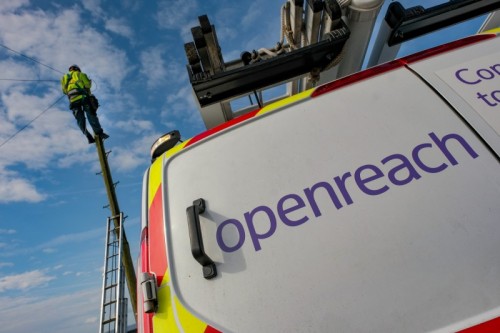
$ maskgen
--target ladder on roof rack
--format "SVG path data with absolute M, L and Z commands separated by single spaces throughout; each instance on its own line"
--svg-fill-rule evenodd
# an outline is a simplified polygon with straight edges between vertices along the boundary
M 197 106 L 207 129 L 214 127 L 255 109 L 313 87 L 359 71 L 367 65 L 371 67 L 396 58 L 401 44 L 406 41 L 473 18 L 490 13 L 480 31 L 497 28 L 500 21 L 500 0 L 450 0 L 428 8 L 418 5 L 406 9 L 399 1 L 390 1 L 385 18 L 372 38 L 372 33 L 380 10 L 384 7 L 385 0 L 362 0 L 356 1 L 334 0 L 285 0 L 282 9 L 282 28 L 280 40 L 274 48 L 242 52 L 240 59 L 224 62 L 215 28 L 206 15 L 199 16 L 199 25 L 191 29 L 193 41 L 184 45 L 187 61 L 187 70 Z M 262 91 L 286 86 L 286 92 L 279 94 L 273 93 L 267 101 L 262 100 Z M 231 103 L 244 97 L 249 97 L 250 105 L 241 107 Z M 257 98 L 257 106 L 252 99 L 252 94 Z
M 207 130 L 257 108 L 290 96 L 311 88 L 318 84 L 329 82 L 340 75 L 342 76 L 360 70 L 376 17 L 384 0 L 358 1 L 362 6 L 350 6 L 351 1 L 337 0 L 285 0 L 281 10 L 281 34 L 275 47 L 242 52 L 240 59 L 224 62 L 215 28 L 206 15 L 199 16 L 199 26 L 192 27 L 193 42 L 189 42 L 184 45 L 188 62 L 187 69 L 196 102 Z M 243 106 L 238 102 L 249 97 L 250 105 Z M 349 57 L 344 57 L 345 50 L 349 50 Z M 263 93 L 272 95 L 264 100 Z M 257 104 L 253 103 L 252 96 L 256 97 Z M 354 39 L 356 43 L 349 43 L 349 39 Z
M 125 298 L 125 273 L 121 259 L 122 253 L 122 239 L 123 235 L 122 228 L 124 220 L 123 213 L 121 213 L 117 216 L 107 218 L 107 225 L 105 254 L 103 272 L 103 283 L 99 333 L 127 333 L 127 298 Z M 113 219 L 119 219 L 118 227 L 115 227 Z

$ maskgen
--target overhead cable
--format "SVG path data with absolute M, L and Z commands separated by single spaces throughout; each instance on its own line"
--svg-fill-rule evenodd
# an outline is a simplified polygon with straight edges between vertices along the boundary
M 11 81 L 28 82 L 59 82 L 59 80 L 47 79 L 10 79 L 0 78 L 0 81 Z
M 5 45 L 1 44 L 0 43 L 0 47 L 2 47 L 8 50 L 25 58 L 45 67 L 64 75 L 65 73 L 62 72 L 54 68 L 39 61 L 33 58 L 23 54 L 17 51 L 12 49 Z
M 67 95 L 61 95 L 57 100 L 39 114 L 25 125 L 9 137 L 3 142 L 0 144 L 0 148 L 2 147 L 8 142 L 12 139 L 18 134 L 25 129 L 32 123 L 36 120 L 55 105 L 64 97 Z
M 65 95 L 61 95 L 59 98 L 25 125 L 13 134 L 0 144 L 0 148 L 2 147 L 11 140 L 17 135 L 45 113 L 60 101 Z M 36 63 L 47 68 L 64 75 L 65 73 L 62 72 L 33 58 L 23 54 L 21 52 L 14 50 L 6 45 L 0 44 L 0 46 L 16 54 Z M 0 80 L 5 81 L 21 81 L 38 82 L 43 81 L 58 82 L 58 80 L 46 80 L 38 79 L 40 80 L 17 79 L 0 79 Z

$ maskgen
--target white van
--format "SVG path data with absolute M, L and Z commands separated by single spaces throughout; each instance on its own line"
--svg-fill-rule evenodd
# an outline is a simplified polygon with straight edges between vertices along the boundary
M 138 292 L 139 332 L 500 332 L 500 39 L 493 34 L 474 36 L 369 69 L 302 93 L 250 113 L 187 140 L 157 157 L 144 175 L 143 218 Z

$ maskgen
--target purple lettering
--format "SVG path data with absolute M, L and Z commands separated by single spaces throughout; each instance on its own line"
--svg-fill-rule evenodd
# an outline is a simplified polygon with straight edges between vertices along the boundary
M 481 78 L 487 80 L 493 79 L 495 77 L 494 73 L 493 73 L 487 69 L 481 69 L 476 72 L 476 74 Z
M 457 161 L 447 148 L 446 146 L 446 142 L 451 139 L 455 140 L 462 145 L 463 148 L 468 152 L 471 157 L 476 158 L 479 156 L 463 138 L 457 134 L 452 133 L 444 136 L 441 140 L 432 132 L 428 134 L 434 142 L 443 153 L 452 165 L 457 165 L 458 163 Z
M 477 94 L 477 98 L 482 100 L 488 105 L 492 107 L 493 107 L 497 105 L 497 103 L 489 103 L 491 102 L 487 99 L 488 95 L 486 94 L 482 94 L 478 92 Z
M 496 90 L 492 92 L 491 95 L 496 102 L 500 103 L 500 90 Z
M 319 182 L 314 185 L 310 188 L 303 189 L 309 203 L 316 217 L 318 217 L 322 215 L 315 200 L 314 194 L 317 189 L 320 188 L 326 189 L 336 208 L 340 209 L 342 206 L 333 188 L 329 183 L 325 182 Z
M 339 189 L 343 196 L 345 201 L 346 201 L 347 205 L 349 205 L 353 203 L 353 201 L 346 188 L 345 183 L 346 179 L 352 176 L 350 172 L 346 172 L 340 179 L 338 176 L 334 178 L 334 180 Z
M 273 212 L 269 207 L 265 206 L 258 206 L 250 212 L 246 212 L 244 215 L 248 228 L 250 236 L 252 240 L 255 250 L 257 251 L 261 250 L 261 246 L 259 240 L 268 238 L 275 232 L 277 225 L 276 218 Z M 255 215 L 260 212 L 262 212 L 267 215 L 269 223 L 269 230 L 261 234 L 257 233 L 254 223 L 253 219 Z
M 221 223 L 217 228 L 216 235 L 216 239 L 219 246 L 224 252 L 233 252 L 241 248 L 244 243 L 245 239 L 245 233 L 243 225 L 239 221 L 235 219 L 230 219 Z M 222 235 L 224 227 L 229 225 L 233 225 L 235 227 L 238 234 L 237 237 L 238 240 L 234 246 L 229 246 L 225 243 L 223 239 L 223 235 Z M 230 238 L 234 238 L 232 233 Z
M 388 172 L 388 177 L 391 182 L 396 185 L 401 186 L 406 184 L 410 182 L 414 179 L 422 178 L 417 171 L 410 162 L 404 155 L 400 154 L 392 154 L 380 161 L 385 164 L 392 160 L 398 160 L 402 163 L 393 168 Z M 408 171 L 408 176 L 400 180 L 396 178 L 396 174 L 400 171 L 405 169 Z
M 481 82 L 481 80 L 473 81 L 468 81 L 463 78 L 461 74 L 462 72 L 466 72 L 470 69 L 461 69 L 455 72 L 455 74 L 456 78 L 460 81 L 466 84 L 468 84 L 472 85 L 477 84 Z
M 402 154 L 391 154 L 381 160 L 382 165 L 390 169 L 385 173 L 377 166 L 370 164 L 361 165 L 353 174 L 346 172 L 340 176 L 334 177 L 332 183 L 321 181 L 303 190 L 306 199 L 299 194 L 292 193 L 281 196 L 276 205 L 276 212 L 267 206 L 259 206 L 243 214 L 254 249 L 259 252 L 262 248 L 261 241 L 274 235 L 277 229 L 277 222 L 279 218 L 286 226 L 294 227 L 302 225 L 310 220 L 311 215 L 308 216 L 307 203 L 316 217 L 322 216 L 322 212 L 316 199 L 322 198 L 321 202 L 328 201 L 328 195 L 337 210 L 343 207 L 336 191 L 340 191 L 347 205 L 353 204 L 353 200 L 347 188 L 347 180 L 352 176 L 357 186 L 362 193 L 373 196 L 382 194 L 390 189 L 388 181 L 399 187 L 421 178 L 420 170 L 429 173 L 437 173 L 447 169 L 450 165 L 444 162 L 439 164 L 443 158 L 435 148 L 436 146 L 452 166 L 460 164 L 455 156 L 464 158 L 468 155 L 474 159 L 479 156 L 476 152 L 463 137 L 455 133 L 451 133 L 439 138 L 433 131 L 427 134 L 433 142 L 425 142 L 414 147 L 411 152 L 412 159 Z M 231 218 L 224 221 L 217 226 L 216 233 L 216 242 L 223 252 L 235 252 L 243 247 L 246 237 L 245 226 L 241 220 Z M 491 94 L 498 102 L 500 90 L 496 90 Z M 425 149 L 431 149 L 429 157 L 425 159 Z M 382 180 L 386 174 L 389 181 Z M 456 72 L 458 75 L 467 69 Z M 496 66 L 493 70 L 498 71 Z M 356 189 L 352 186 L 351 191 Z
M 287 214 L 291 213 L 305 207 L 305 204 L 303 200 L 299 195 L 294 194 L 290 194 L 281 198 L 278 203 L 277 208 L 278 215 L 283 223 L 289 226 L 297 226 L 302 224 L 309 220 L 308 216 L 304 216 L 297 220 L 293 220 L 288 217 Z M 287 208 L 284 208 L 286 201 L 293 201 L 292 206 Z
M 413 149 L 412 154 L 413 159 L 419 168 L 426 172 L 431 173 L 437 173 L 447 168 L 447 164 L 443 163 L 440 165 L 436 167 L 431 167 L 423 163 L 419 155 L 419 152 L 424 148 L 433 148 L 432 144 L 428 143 L 418 145 Z
M 488 67 L 498 75 L 500 75 L 500 64 L 495 64 L 495 65 Z
M 385 185 L 378 189 L 370 189 L 365 185 L 370 182 L 378 179 L 383 177 L 384 175 L 380 169 L 373 165 L 367 164 L 369 165 L 364 165 L 358 168 L 355 173 L 354 177 L 357 184 L 360 190 L 367 194 L 372 195 L 378 195 L 385 192 L 390 188 L 386 185 Z M 373 175 L 366 178 L 361 177 L 362 172 L 366 170 L 367 171 L 372 171 Z

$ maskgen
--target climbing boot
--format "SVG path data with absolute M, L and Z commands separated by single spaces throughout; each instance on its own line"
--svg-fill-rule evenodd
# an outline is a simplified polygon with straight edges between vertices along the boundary
M 96 143 L 95 142 L 95 141 L 91 134 L 89 133 L 88 132 L 86 136 L 88 140 L 89 145 L 90 144 Z

